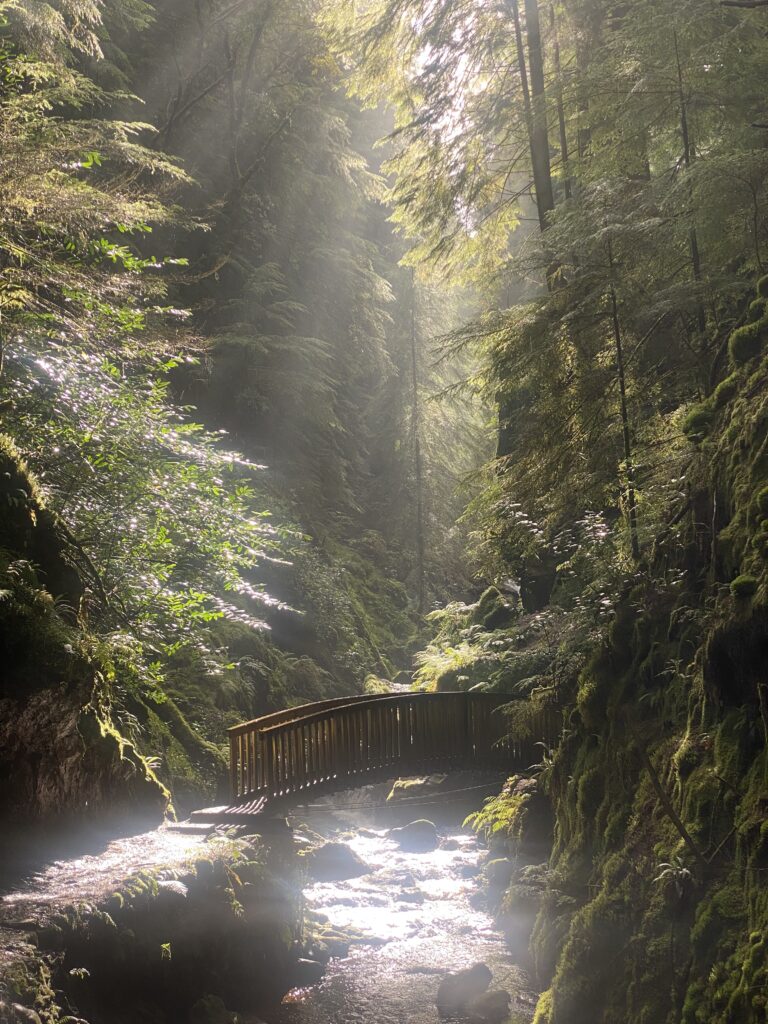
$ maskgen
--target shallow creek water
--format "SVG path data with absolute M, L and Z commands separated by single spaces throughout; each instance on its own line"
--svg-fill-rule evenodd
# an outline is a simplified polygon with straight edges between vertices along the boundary
M 477 875 L 485 850 L 454 823 L 440 827 L 442 847 L 429 853 L 405 853 L 387 837 L 385 827 L 361 827 L 367 816 L 362 807 L 349 816 L 323 813 L 309 831 L 346 842 L 372 869 L 369 873 L 349 881 L 310 885 L 305 891 L 306 906 L 328 917 L 329 927 L 354 929 L 366 938 L 352 946 L 347 957 L 332 958 L 319 984 L 290 992 L 280 1006 L 257 1020 L 277 1024 L 438 1024 L 435 996 L 442 975 L 483 961 L 493 970 L 492 988 L 506 989 L 512 997 L 511 1023 L 522 1024 L 532 1019 L 535 999 L 525 974 L 509 954 L 503 937 L 482 905 Z M 64 904 L 98 900 L 112 892 L 128 876 L 137 870 L 179 864 L 212 851 L 210 842 L 164 829 L 105 842 L 90 852 L 51 861 L 4 888 L 0 882 L 0 974 L 21 950 L 24 932 L 13 923 L 31 919 L 41 921 Z M 257 1018 L 240 1015 L 241 1024 L 256 1024 Z
M 511 1021 L 516 1024 L 531 1020 L 535 1000 L 524 972 L 514 963 L 492 918 L 477 906 L 478 883 L 475 876 L 483 851 L 475 839 L 455 829 L 440 830 L 449 847 L 426 853 L 404 853 L 380 830 L 366 830 L 342 837 L 374 871 L 346 882 L 316 884 L 305 891 L 308 906 L 328 916 L 331 925 L 356 928 L 370 936 L 371 943 L 353 946 L 348 957 L 331 960 L 323 980 L 315 986 L 290 992 L 280 1009 L 266 1019 L 271 1024 L 437 1024 L 435 997 L 441 976 L 483 960 L 493 971 L 492 987 L 506 989 L 512 997 Z M 402 900 L 403 892 L 423 894 L 423 903 Z

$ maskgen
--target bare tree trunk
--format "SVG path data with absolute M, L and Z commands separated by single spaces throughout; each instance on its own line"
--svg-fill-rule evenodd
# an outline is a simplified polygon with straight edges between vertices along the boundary
M 687 107 L 679 49 L 677 31 L 673 33 L 675 51 L 679 102 L 680 106 L 680 123 L 683 146 L 683 158 L 686 170 L 690 171 L 694 158 L 694 152 L 691 142 L 690 130 L 688 120 Z M 691 214 L 691 226 L 689 230 L 689 242 L 693 275 L 695 282 L 700 283 L 702 278 L 700 253 L 697 234 L 693 217 L 693 208 Z M 700 335 L 704 333 L 706 326 L 706 318 L 703 304 L 700 299 L 697 304 L 697 322 Z M 688 193 L 692 205 L 693 201 L 692 190 L 688 181 Z
M 626 395 L 626 383 L 623 344 L 616 293 L 613 281 L 613 264 L 612 245 L 608 241 L 608 252 L 611 280 L 609 293 L 611 302 L 611 309 L 620 397 L 620 413 L 621 417 L 626 478 L 626 491 L 631 551 L 634 559 L 638 561 L 640 554 L 636 500 L 636 487 L 632 445 Z
M 526 28 L 528 45 L 531 91 L 532 132 L 531 143 L 531 153 L 534 182 L 540 225 L 543 232 L 546 228 L 548 213 L 554 209 L 554 196 L 552 184 L 547 119 L 543 56 L 542 50 L 538 0 L 525 0 Z
M 539 223 L 542 231 L 546 229 L 546 216 L 554 207 L 546 116 L 544 74 L 537 0 L 525 0 L 526 30 L 528 45 L 528 61 L 526 58 L 518 0 L 507 0 L 507 6 L 512 16 L 523 99 L 524 115 L 528 139 Z M 530 88 L 529 83 L 529 62 L 530 66 Z
M 563 84 L 558 31 L 554 6 L 551 2 L 549 7 L 550 23 L 552 31 L 553 55 L 553 60 L 555 72 L 555 92 L 558 118 L 559 134 L 563 179 L 564 196 L 568 200 L 571 196 L 571 187 L 569 167 L 569 151 L 565 117 Z
M 416 547 L 417 597 L 418 614 L 423 614 L 426 609 L 425 552 L 424 498 L 423 489 L 423 465 L 421 445 L 421 410 L 419 386 L 418 335 L 416 317 L 416 291 L 415 272 L 412 268 L 411 274 L 410 333 L 412 391 L 411 406 L 411 431 L 415 479 Z

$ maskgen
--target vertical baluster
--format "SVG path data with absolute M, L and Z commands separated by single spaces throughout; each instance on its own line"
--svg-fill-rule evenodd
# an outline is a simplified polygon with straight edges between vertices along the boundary
M 296 741 L 295 784 L 297 789 L 303 788 L 305 775 L 305 770 L 304 723 L 300 721 L 296 727 Z
M 257 790 L 262 791 L 265 787 L 265 758 L 264 743 L 262 734 L 258 730 L 255 734 L 256 763 L 257 765 Z
M 230 760 L 230 795 L 233 800 L 238 797 L 237 788 L 236 761 L 236 737 L 230 733 L 229 738 Z
M 295 725 L 290 725 L 287 730 L 287 789 L 289 793 L 295 789 L 296 773 L 296 748 L 297 730 Z
M 377 704 L 372 710 L 372 761 L 374 767 L 379 768 L 382 760 L 381 753 L 381 706 Z

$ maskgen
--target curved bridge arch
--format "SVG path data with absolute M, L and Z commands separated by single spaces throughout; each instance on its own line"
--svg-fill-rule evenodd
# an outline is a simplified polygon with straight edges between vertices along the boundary
M 540 741 L 554 747 L 559 725 L 555 712 L 542 712 L 524 736 L 515 736 L 502 709 L 516 702 L 508 695 L 461 692 L 355 696 L 323 701 L 284 710 L 229 729 L 231 798 L 235 806 L 256 814 L 269 804 L 300 803 L 311 796 L 362 786 L 396 776 L 476 767 L 510 771 L 524 770 L 540 758 Z

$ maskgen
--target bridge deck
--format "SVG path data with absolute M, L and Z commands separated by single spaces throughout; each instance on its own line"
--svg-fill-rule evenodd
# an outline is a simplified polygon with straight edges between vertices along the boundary
M 470 767 L 499 769 L 505 771 L 524 770 L 540 758 L 539 740 L 553 747 L 559 726 L 555 714 L 540 713 L 525 735 L 515 735 L 503 710 L 513 699 L 507 695 L 455 692 L 357 696 L 318 702 L 280 711 L 230 728 L 231 806 L 218 809 L 221 820 L 253 815 L 276 805 L 299 803 L 314 796 L 366 784 L 395 776 Z

